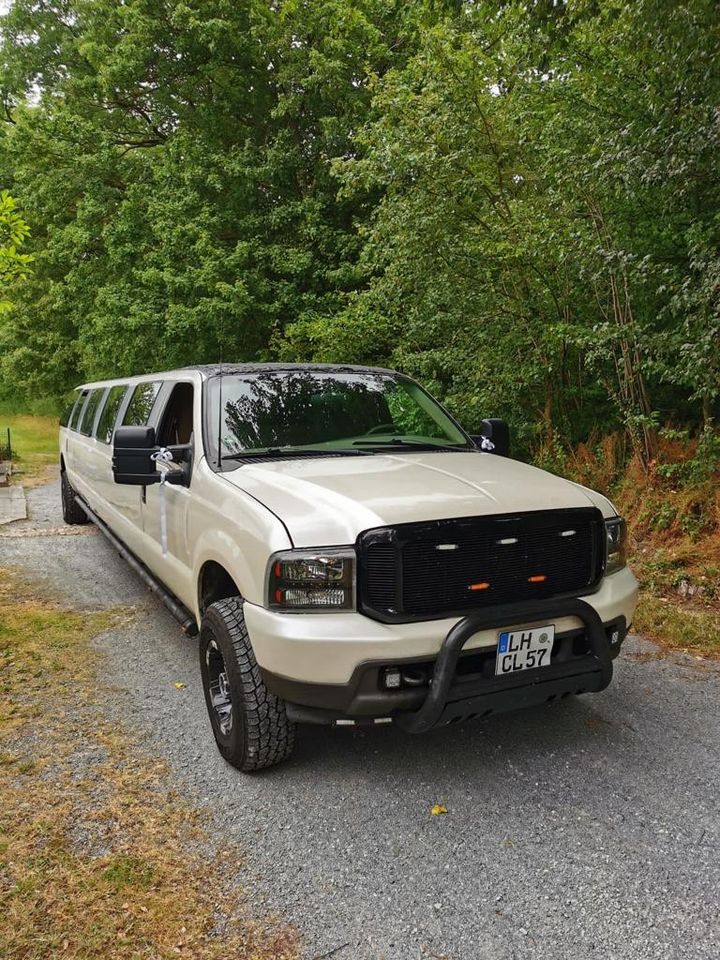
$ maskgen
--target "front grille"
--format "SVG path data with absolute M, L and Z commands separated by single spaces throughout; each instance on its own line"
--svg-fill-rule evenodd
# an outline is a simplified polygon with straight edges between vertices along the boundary
M 359 608 L 369 616 L 388 621 L 407 621 L 465 614 L 499 604 L 585 593 L 597 586 L 604 568 L 604 522 L 600 511 L 592 507 L 536 512 L 413 523 L 364 531 L 357 540 Z

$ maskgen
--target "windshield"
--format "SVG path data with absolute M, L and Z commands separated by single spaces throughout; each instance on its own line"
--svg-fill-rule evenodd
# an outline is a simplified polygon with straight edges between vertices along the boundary
M 228 374 L 212 379 L 208 385 L 208 457 L 217 461 L 219 439 L 221 458 L 280 450 L 284 452 L 317 450 L 367 452 L 386 446 L 411 450 L 419 446 L 428 448 L 454 446 L 467 449 L 472 445 L 468 438 L 435 401 L 416 383 L 399 375 L 376 373 L 341 373 L 308 370 L 272 371 L 245 375 Z

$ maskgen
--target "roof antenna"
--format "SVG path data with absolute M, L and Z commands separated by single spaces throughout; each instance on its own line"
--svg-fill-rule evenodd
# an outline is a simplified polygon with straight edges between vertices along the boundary
M 218 470 L 222 470 L 222 455 L 221 451 L 222 435 L 222 421 L 223 417 L 222 396 L 223 375 L 222 362 L 222 351 L 221 349 L 220 358 L 220 366 L 219 401 L 218 425 L 217 448 L 217 466 Z

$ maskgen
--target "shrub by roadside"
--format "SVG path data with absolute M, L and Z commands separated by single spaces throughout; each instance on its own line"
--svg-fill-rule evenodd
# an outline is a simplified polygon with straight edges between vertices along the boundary
M 555 456 L 552 468 L 570 478 L 607 494 L 628 521 L 630 554 L 629 561 L 643 588 L 633 628 L 672 649 L 687 650 L 707 656 L 720 656 L 720 433 L 708 429 L 695 438 L 680 430 L 667 429 L 660 432 L 657 455 L 646 470 L 628 454 L 624 438 L 616 433 L 582 445 L 567 455 Z

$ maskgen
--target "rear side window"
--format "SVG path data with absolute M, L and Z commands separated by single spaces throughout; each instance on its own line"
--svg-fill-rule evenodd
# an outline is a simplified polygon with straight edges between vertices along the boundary
M 81 417 L 89 391 L 87 390 L 82 390 L 72 412 L 70 420 L 68 424 L 69 428 L 72 429 L 77 430 L 80 417 Z
M 63 411 L 60 418 L 60 426 L 64 427 L 68 427 L 73 413 L 80 398 L 80 391 L 76 390 L 68 397 L 67 397 L 63 407 Z
M 107 444 L 111 443 L 115 428 L 115 424 L 119 410 L 127 389 L 127 385 L 123 384 L 114 386 L 108 392 L 102 412 L 101 412 L 96 433 L 97 440 Z
M 104 389 L 92 390 L 85 407 L 79 427 L 79 432 L 86 436 L 91 436 L 95 418 L 99 405 L 105 393 Z
M 137 384 L 135 388 L 123 420 L 123 425 L 132 426 L 144 426 L 148 420 L 161 385 L 160 381 Z

